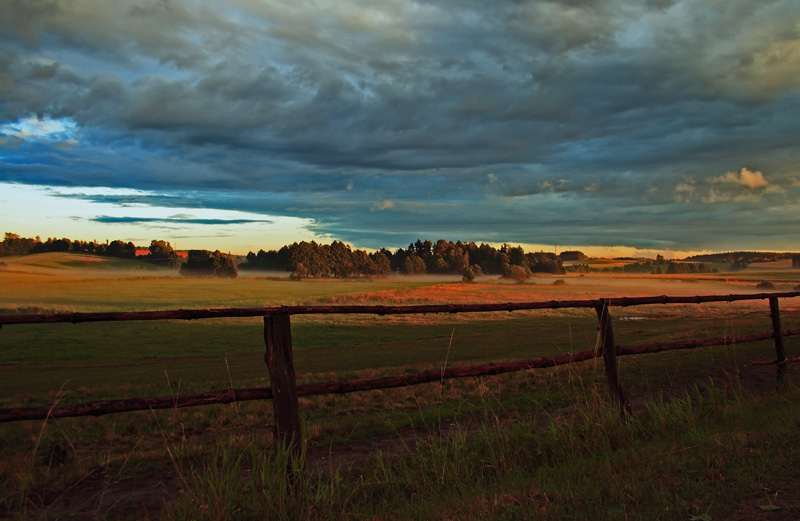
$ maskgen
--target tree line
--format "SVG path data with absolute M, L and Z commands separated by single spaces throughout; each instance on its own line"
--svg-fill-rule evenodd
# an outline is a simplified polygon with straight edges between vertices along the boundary
M 348 245 L 338 241 L 327 244 L 303 241 L 284 246 L 278 250 L 261 250 L 257 253 L 249 252 L 245 263 L 238 265 L 241 270 L 267 270 L 288 271 L 297 279 L 322 277 L 346 278 L 361 277 L 382 277 L 394 272 L 411 275 L 424 274 L 459 274 L 469 281 L 482 274 L 502 275 L 509 278 L 524 279 L 535 273 L 561 274 L 565 272 L 561 258 L 555 254 L 542 252 L 526 253 L 522 247 L 505 244 L 498 248 L 485 244 L 455 242 L 442 239 L 435 242 L 420 239 L 406 247 L 392 251 L 385 248 L 371 253 L 364 250 L 353 249 Z
M 136 258 L 136 247 L 133 243 L 116 240 L 104 243 L 93 241 L 72 240 L 68 238 L 49 238 L 43 242 L 39 236 L 32 238 L 25 238 L 13 233 L 6 232 L 3 241 L 0 245 L 0 256 L 7 256 L 51 252 L 81 252 L 104 256 L 109 256 L 121 258 Z
M 0 256 L 22 255 L 51 252 L 75 252 L 126 259 L 135 259 L 180 270 L 181 275 L 199 276 L 236 277 L 238 272 L 235 260 L 231 254 L 223 254 L 218 250 L 213 252 L 205 250 L 189 250 L 185 260 L 175 251 L 169 242 L 162 240 L 151 240 L 147 254 L 137 256 L 137 247 L 131 242 L 117 240 L 105 242 L 73 240 L 66 238 L 52 238 L 42 241 L 40 237 L 30 238 L 21 237 L 17 234 L 7 232 L 0 244 Z
M 684 260 L 691 261 L 698 261 L 718 263 L 726 263 L 731 264 L 738 263 L 746 265 L 756 262 L 769 262 L 798 257 L 798 253 L 786 252 L 769 252 L 747 251 L 735 251 L 733 252 L 727 252 L 704 254 L 689 256 Z
M 284 246 L 277 250 L 261 250 L 257 253 L 249 252 L 244 263 L 237 265 L 233 256 L 219 251 L 195 250 L 179 255 L 166 240 L 151 240 L 147 254 L 137 256 L 137 245 L 120 240 L 102 242 L 74 240 L 66 238 L 25 238 L 13 233 L 6 233 L 0 245 L 0 257 L 49 252 L 79 252 L 125 259 L 136 259 L 180 270 L 182 275 L 236 277 L 239 270 L 289 271 L 294 279 L 315 278 L 336 278 L 383 277 L 395 272 L 411 275 L 422 274 L 457 274 L 469 281 L 480 275 L 497 275 L 516 280 L 525 280 L 535 273 L 563 274 L 567 271 L 582 273 L 590 271 L 589 265 L 579 263 L 589 257 L 579 251 L 564 251 L 559 255 L 543 252 L 525 252 L 522 247 L 503 244 L 499 249 L 484 243 L 439 240 L 435 242 L 420 239 L 406 247 L 392 251 L 385 248 L 372 252 L 352 248 L 343 242 L 334 241 L 330 244 L 303 241 Z M 687 257 L 686 261 L 705 261 L 696 263 L 667 261 L 661 254 L 655 260 L 627 259 L 635 262 L 602 271 L 629 273 L 677 274 L 715 272 L 705 262 L 730 262 L 730 270 L 745 269 L 750 262 L 791 258 L 794 267 L 800 267 L 800 254 L 767 252 L 728 252 Z M 562 261 L 579 262 L 565 268 Z
M 695 274 L 714 273 L 718 272 L 718 268 L 713 268 L 703 262 L 698 263 L 667 261 L 659 254 L 655 260 L 638 260 L 625 265 L 602 269 L 603 272 L 612 273 L 643 274 L 653 274 L 657 275 L 666 274 Z M 588 272 L 588 265 L 577 265 L 575 268 L 585 266 L 586 268 L 585 272 Z M 583 271 L 581 268 L 577 271 Z

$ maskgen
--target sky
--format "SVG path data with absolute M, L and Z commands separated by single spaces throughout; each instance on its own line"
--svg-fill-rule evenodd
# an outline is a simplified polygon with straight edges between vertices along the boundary
M 180 248 L 219 249 L 236 253 L 274 248 L 299 240 L 344 241 L 358 248 L 403 247 L 420 238 L 520 244 L 530 249 L 578 249 L 597 254 L 800 249 L 800 3 L 795 0 L 562 0 L 558 1 L 262 0 L 1 0 L 0 13 L 0 232 L 97 240 L 168 241 Z

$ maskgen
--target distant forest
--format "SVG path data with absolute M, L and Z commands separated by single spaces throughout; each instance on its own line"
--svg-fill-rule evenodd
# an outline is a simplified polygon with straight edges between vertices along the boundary
M 525 252 L 522 247 L 503 244 L 499 249 L 485 243 L 419 240 L 395 251 L 384 248 L 376 252 L 354 249 L 340 241 L 324 244 L 303 241 L 284 246 L 278 250 L 248 252 L 244 262 L 237 265 L 232 255 L 204 250 L 190 250 L 186 253 L 177 253 L 166 240 L 153 240 L 147 249 L 119 240 L 103 243 L 62 238 L 25 238 L 13 233 L 6 233 L 0 245 L 0 257 L 49 252 L 80 252 L 125 259 L 135 259 L 179 269 L 183 275 L 237 277 L 238 270 L 253 271 L 287 271 L 294 279 L 381 277 L 397 272 L 410 275 L 423 274 L 457 274 L 469 281 L 480 275 L 500 275 L 509 279 L 525 280 L 535 273 L 562 274 L 568 271 L 583 273 L 591 271 L 588 263 L 581 263 L 589 258 L 580 251 L 564 251 L 560 255 L 544 252 Z M 753 262 L 766 262 L 792 258 L 794 267 L 800 267 L 800 254 L 788 253 L 739 251 L 690 256 L 682 262 L 668 261 L 660 254 L 654 260 L 634 259 L 628 264 L 611 268 L 593 268 L 611 272 L 664 274 L 704 273 L 715 271 L 705 263 L 728 263 L 731 270 L 743 269 Z M 573 263 L 565 267 L 564 262 Z
M 697 255 L 688 257 L 684 260 L 718 263 L 733 263 L 738 262 L 746 264 L 750 264 L 754 262 L 770 262 L 798 257 L 797 253 L 759 252 L 743 251 L 737 251 L 733 252 L 717 253 Z
M 75 252 L 126 259 L 135 259 L 149 262 L 153 264 L 180 270 L 182 275 L 193 276 L 237 277 L 237 268 L 232 255 L 202 250 L 189 250 L 187 254 L 181 255 L 174 250 L 168 241 L 152 240 L 148 248 L 137 247 L 131 242 L 116 240 L 104 243 L 93 241 L 72 240 L 67 238 L 49 238 L 43 242 L 40 238 L 25 238 L 13 233 L 5 233 L 4 239 L 0 246 L 0 257 L 6 256 L 53 252 Z
M 100 243 L 93 241 L 72 240 L 67 238 L 49 238 L 43 242 L 40 237 L 32 238 L 24 238 L 14 233 L 5 233 L 4 239 L 0 246 L 0 256 L 7 256 L 51 252 L 62 252 L 66 251 L 81 252 L 121 258 L 135 258 L 137 247 L 131 242 L 125 242 L 118 240 L 105 243 Z
M 304 241 L 273 250 L 248 253 L 245 263 L 239 265 L 240 270 L 266 270 L 289 271 L 294 278 L 325 277 L 347 278 L 356 277 L 379 277 L 387 275 L 394 271 L 409 275 L 422 274 L 459 274 L 469 281 L 482 274 L 502 275 L 509 278 L 524 279 L 535 273 L 563 274 L 565 270 L 560 257 L 552 253 L 539 252 L 527 253 L 519 246 L 513 247 L 505 244 L 499 249 L 486 244 L 454 242 L 441 239 L 435 242 L 420 239 L 405 248 L 400 248 L 393 252 L 385 248 L 372 253 L 361 250 L 354 250 L 342 242 L 334 241 L 330 245 Z

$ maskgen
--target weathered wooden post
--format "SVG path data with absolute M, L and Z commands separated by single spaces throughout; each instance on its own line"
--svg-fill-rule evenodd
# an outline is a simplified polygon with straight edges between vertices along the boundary
M 617 355 L 610 314 L 608 308 L 608 303 L 606 299 L 600 299 L 600 305 L 595 307 L 599 322 L 599 331 L 601 343 L 600 348 L 602 351 L 607 379 L 612 396 L 617 402 L 621 409 L 621 413 L 626 416 L 631 416 L 631 408 L 620 382 Z
M 788 374 L 781 325 L 779 305 L 777 297 L 770 297 L 769 300 L 772 323 L 773 328 L 774 342 L 776 353 L 777 383 L 779 387 L 786 383 Z
M 293 361 L 290 318 L 289 314 L 264 315 L 264 335 L 266 346 L 266 351 L 264 359 L 269 369 L 272 393 L 272 397 L 275 425 L 274 432 L 275 442 L 278 447 L 283 446 L 289 450 L 293 461 L 289 463 L 290 476 L 300 469 L 294 468 L 299 459 L 302 442 L 302 436 L 298 402 L 295 371 Z

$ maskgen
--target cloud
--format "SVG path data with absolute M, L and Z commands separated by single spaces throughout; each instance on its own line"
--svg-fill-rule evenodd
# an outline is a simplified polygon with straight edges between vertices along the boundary
M 534 242 L 558 234 L 558 243 L 588 239 L 614 244 L 626 241 L 659 245 L 711 236 L 720 243 L 769 240 L 761 233 L 745 236 L 748 227 L 732 225 L 732 217 L 765 223 L 780 213 L 786 225 L 795 222 L 785 206 L 797 199 L 800 185 L 791 183 L 800 157 L 795 138 L 800 133 L 799 4 L 793 0 L 764 3 L 738 0 L 709 4 L 687 0 L 559 2 L 415 2 L 400 0 L 366 4 L 353 0 L 328 3 L 229 1 L 38 2 L 3 0 L 0 13 L 0 182 L 62 186 L 127 188 L 152 192 L 144 197 L 105 195 L 121 204 L 233 210 L 307 218 L 319 233 L 389 246 L 416 234 Z M 36 124 L 23 133 L 22 122 L 63 122 L 64 133 Z M 696 217 L 687 224 L 672 214 L 678 204 Z M 756 213 L 733 213 L 744 197 Z M 32 139 L 33 131 L 54 139 Z M 593 227 L 594 218 L 608 226 Z
M 390 210 L 395 208 L 396 204 L 395 200 L 390 199 L 386 199 L 378 203 L 377 203 L 371 207 L 371 211 L 377 211 Z
M 705 203 L 711 204 L 723 202 L 727 202 L 733 199 L 733 196 L 727 193 L 720 193 L 713 189 L 711 189 L 708 195 L 702 198 L 702 201 Z M 744 201 L 737 197 L 738 202 Z
M 154 223 L 169 224 L 219 225 L 230 225 L 241 224 L 264 223 L 270 223 L 273 221 L 267 220 L 241 219 L 208 219 L 179 216 L 171 218 L 122 217 L 106 216 L 98 216 L 89 219 L 94 222 L 110 224 L 150 224 Z
M 674 193 L 674 198 L 675 202 L 681 203 L 682 202 L 687 203 L 691 201 L 695 193 L 695 184 L 693 180 L 687 180 L 678 183 L 675 188 Z
M 729 172 L 722 176 L 713 179 L 712 182 L 738 184 L 754 190 L 760 188 L 768 187 L 770 183 L 766 179 L 761 171 L 751 171 L 746 168 L 742 168 L 738 174 L 735 172 Z

